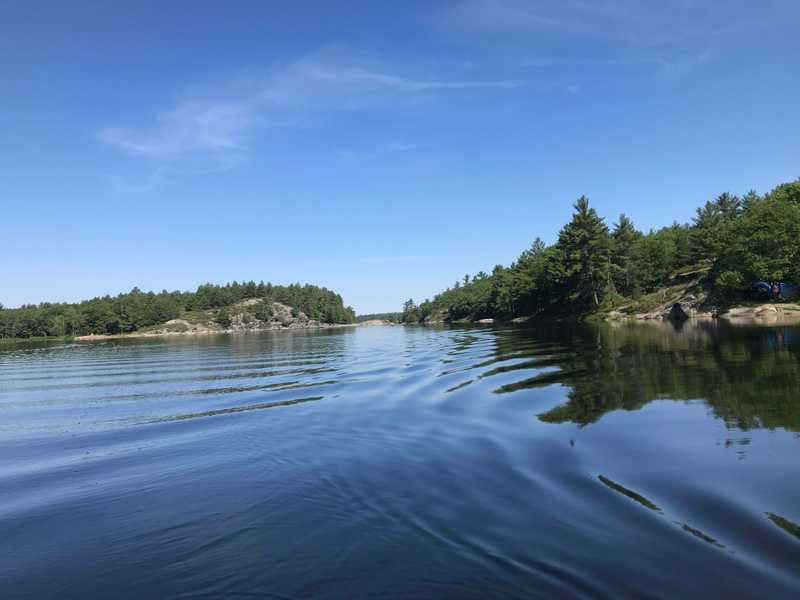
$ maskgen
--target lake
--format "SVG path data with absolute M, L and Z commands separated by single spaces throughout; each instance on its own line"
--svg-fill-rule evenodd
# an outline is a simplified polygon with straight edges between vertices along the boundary
M 687 597 L 788 598 L 800 593 L 800 328 L 733 328 L 711 323 L 687 324 L 680 331 L 665 323 L 573 327 L 493 328 L 363 327 L 337 330 L 0 346 L 0 594 L 3 598 L 174 597 L 358 598 L 371 596 L 426 598 L 552 597 L 665 598 Z

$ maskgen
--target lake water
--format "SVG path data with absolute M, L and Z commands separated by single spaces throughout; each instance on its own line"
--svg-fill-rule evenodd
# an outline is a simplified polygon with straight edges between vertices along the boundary
M 675 598 L 680 597 L 797 598 L 800 591 L 800 331 L 795 328 L 734 329 L 708 324 L 674 329 L 666 324 L 543 329 L 383 327 L 93 343 L 7 346 L 0 348 L 0 595 L 4 598 L 306 597 L 519 598 L 544 597 Z

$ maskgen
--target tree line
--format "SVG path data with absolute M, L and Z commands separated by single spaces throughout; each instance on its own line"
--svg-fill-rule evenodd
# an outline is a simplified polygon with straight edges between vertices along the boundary
M 358 322 L 362 322 L 376 320 L 387 321 L 391 323 L 400 323 L 404 314 L 397 312 L 387 312 L 385 313 L 369 313 L 356 316 Z
M 468 275 L 430 300 L 417 304 L 411 299 L 403 304 L 403 322 L 419 322 L 435 313 L 452 319 L 510 318 L 554 313 L 578 316 L 616 306 L 664 287 L 677 272 L 704 272 L 704 282 L 719 301 L 731 301 L 743 295 L 750 282 L 758 280 L 800 283 L 800 185 L 799 181 L 780 185 L 764 196 L 751 191 L 741 197 L 725 192 L 698 209 L 692 223 L 672 225 L 643 234 L 624 213 L 610 228 L 583 195 L 575 203 L 572 219 L 560 230 L 556 243 L 548 245 L 538 238 L 508 268 L 497 264 L 490 275 L 482 271 L 473 276 Z
M 13 309 L 0 307 L 0 338 L 19 338 L 100 334 L 113 334 L 133 332 L 145 327 L 162 324 L 189 311 L 205 311 L 213 308 L 224 322 L 230 305 L 247 299 L 259 299 L 280 302 L 306 314 L 309 318 L 329 323 L 353 323 L 356 315 L 351 307 L 345 307 L 341 296 L 323 287 L 295 284 L 284 286 L 269 283 L 249 281 L 229 283 L 225 285 L 205 284 L 199 286 L 195 292 L 172 291 L 143 292 L 138 288 L 116 296 L 103 296 L 77 303 L 41 303 L 37 305 L 26 305 Z

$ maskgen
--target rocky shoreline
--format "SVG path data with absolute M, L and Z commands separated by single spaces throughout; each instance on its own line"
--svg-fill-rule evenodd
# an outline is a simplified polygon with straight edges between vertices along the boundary
M 750 324 L 759 325 L 782 324 L 789 324 L 800 323 L 800 305 L 795 304 L 778 303 L 774 304 L 767 304 L 750 307 L 740 307 L 732 308 L 720 316 L 725 319 L 734 324 Z
M 70 338 L 74 341 L 100 341 L 120 339 L 199 336 L 212 335 L 257 333 L 269 331 L 283 331 L 298 330 L 350 328 L 360 326 L 360 323 L 342 324 L 335 324 L 321 323 L 317 321 L 302 325 L 251 328 L 245 329 L 224 328 L 214 329 L 179 331 L 168 331 L 162 330 L 113 334 L 92 334 Z
M 159 326 L 143 331 L 114 334 L 94 334 L 75 337 L 74 341 L 101 341 L 117 339 L 195 336 L 227 334 L 253 333 L 257 332 L 320 329 L 330 329 L 354 327 L 359 323 L 340 324 L 323 322 L 310 318 L 302 312 L 277 302 L 271 302 L 267 312 L 259 312 L 259 305 L 263 309 L 263 300 L 245 300 L 230 307 L 230 324 L 224 327 L 214 320 L 214 311 L 207 311 L 191 318 L 179 318 L 170 320 Z
M 734 324 L 751 324 L 760 325 L 800 323 L 800 305 L 787 303 L 766 303 L 755 305 L 746 305 L 719 307 L 712 302 L 707 292 L 696 281 L 678 292 L 671 297 L 667 297 L 654 309 L 643 312 L 625 312 L 623 308 L 609 312 L 605 317 L 610 320 L 635 320 L 639 321 L 658 320 L 684 321 L 688 319 L 722 319 Z

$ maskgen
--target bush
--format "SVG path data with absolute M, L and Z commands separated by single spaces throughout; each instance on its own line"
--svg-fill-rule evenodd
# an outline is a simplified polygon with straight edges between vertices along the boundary
M 230 315 L 227 309 L 223 308 L 217 312 L 215 320 L 221 327 L 226 328 L 230 328 L 232 321 Z
M 717 277 L 715 283 L 718 289 L 726 295 L 731 296 L 740 295 L 744 286 L 744 277 L 739 271 L 724 271 Z
M 271 320 L 274 313 L 271 303 L 267 301 L 262 301 L 256 308 L 254 315 L 258 319 L 265 322 Z

